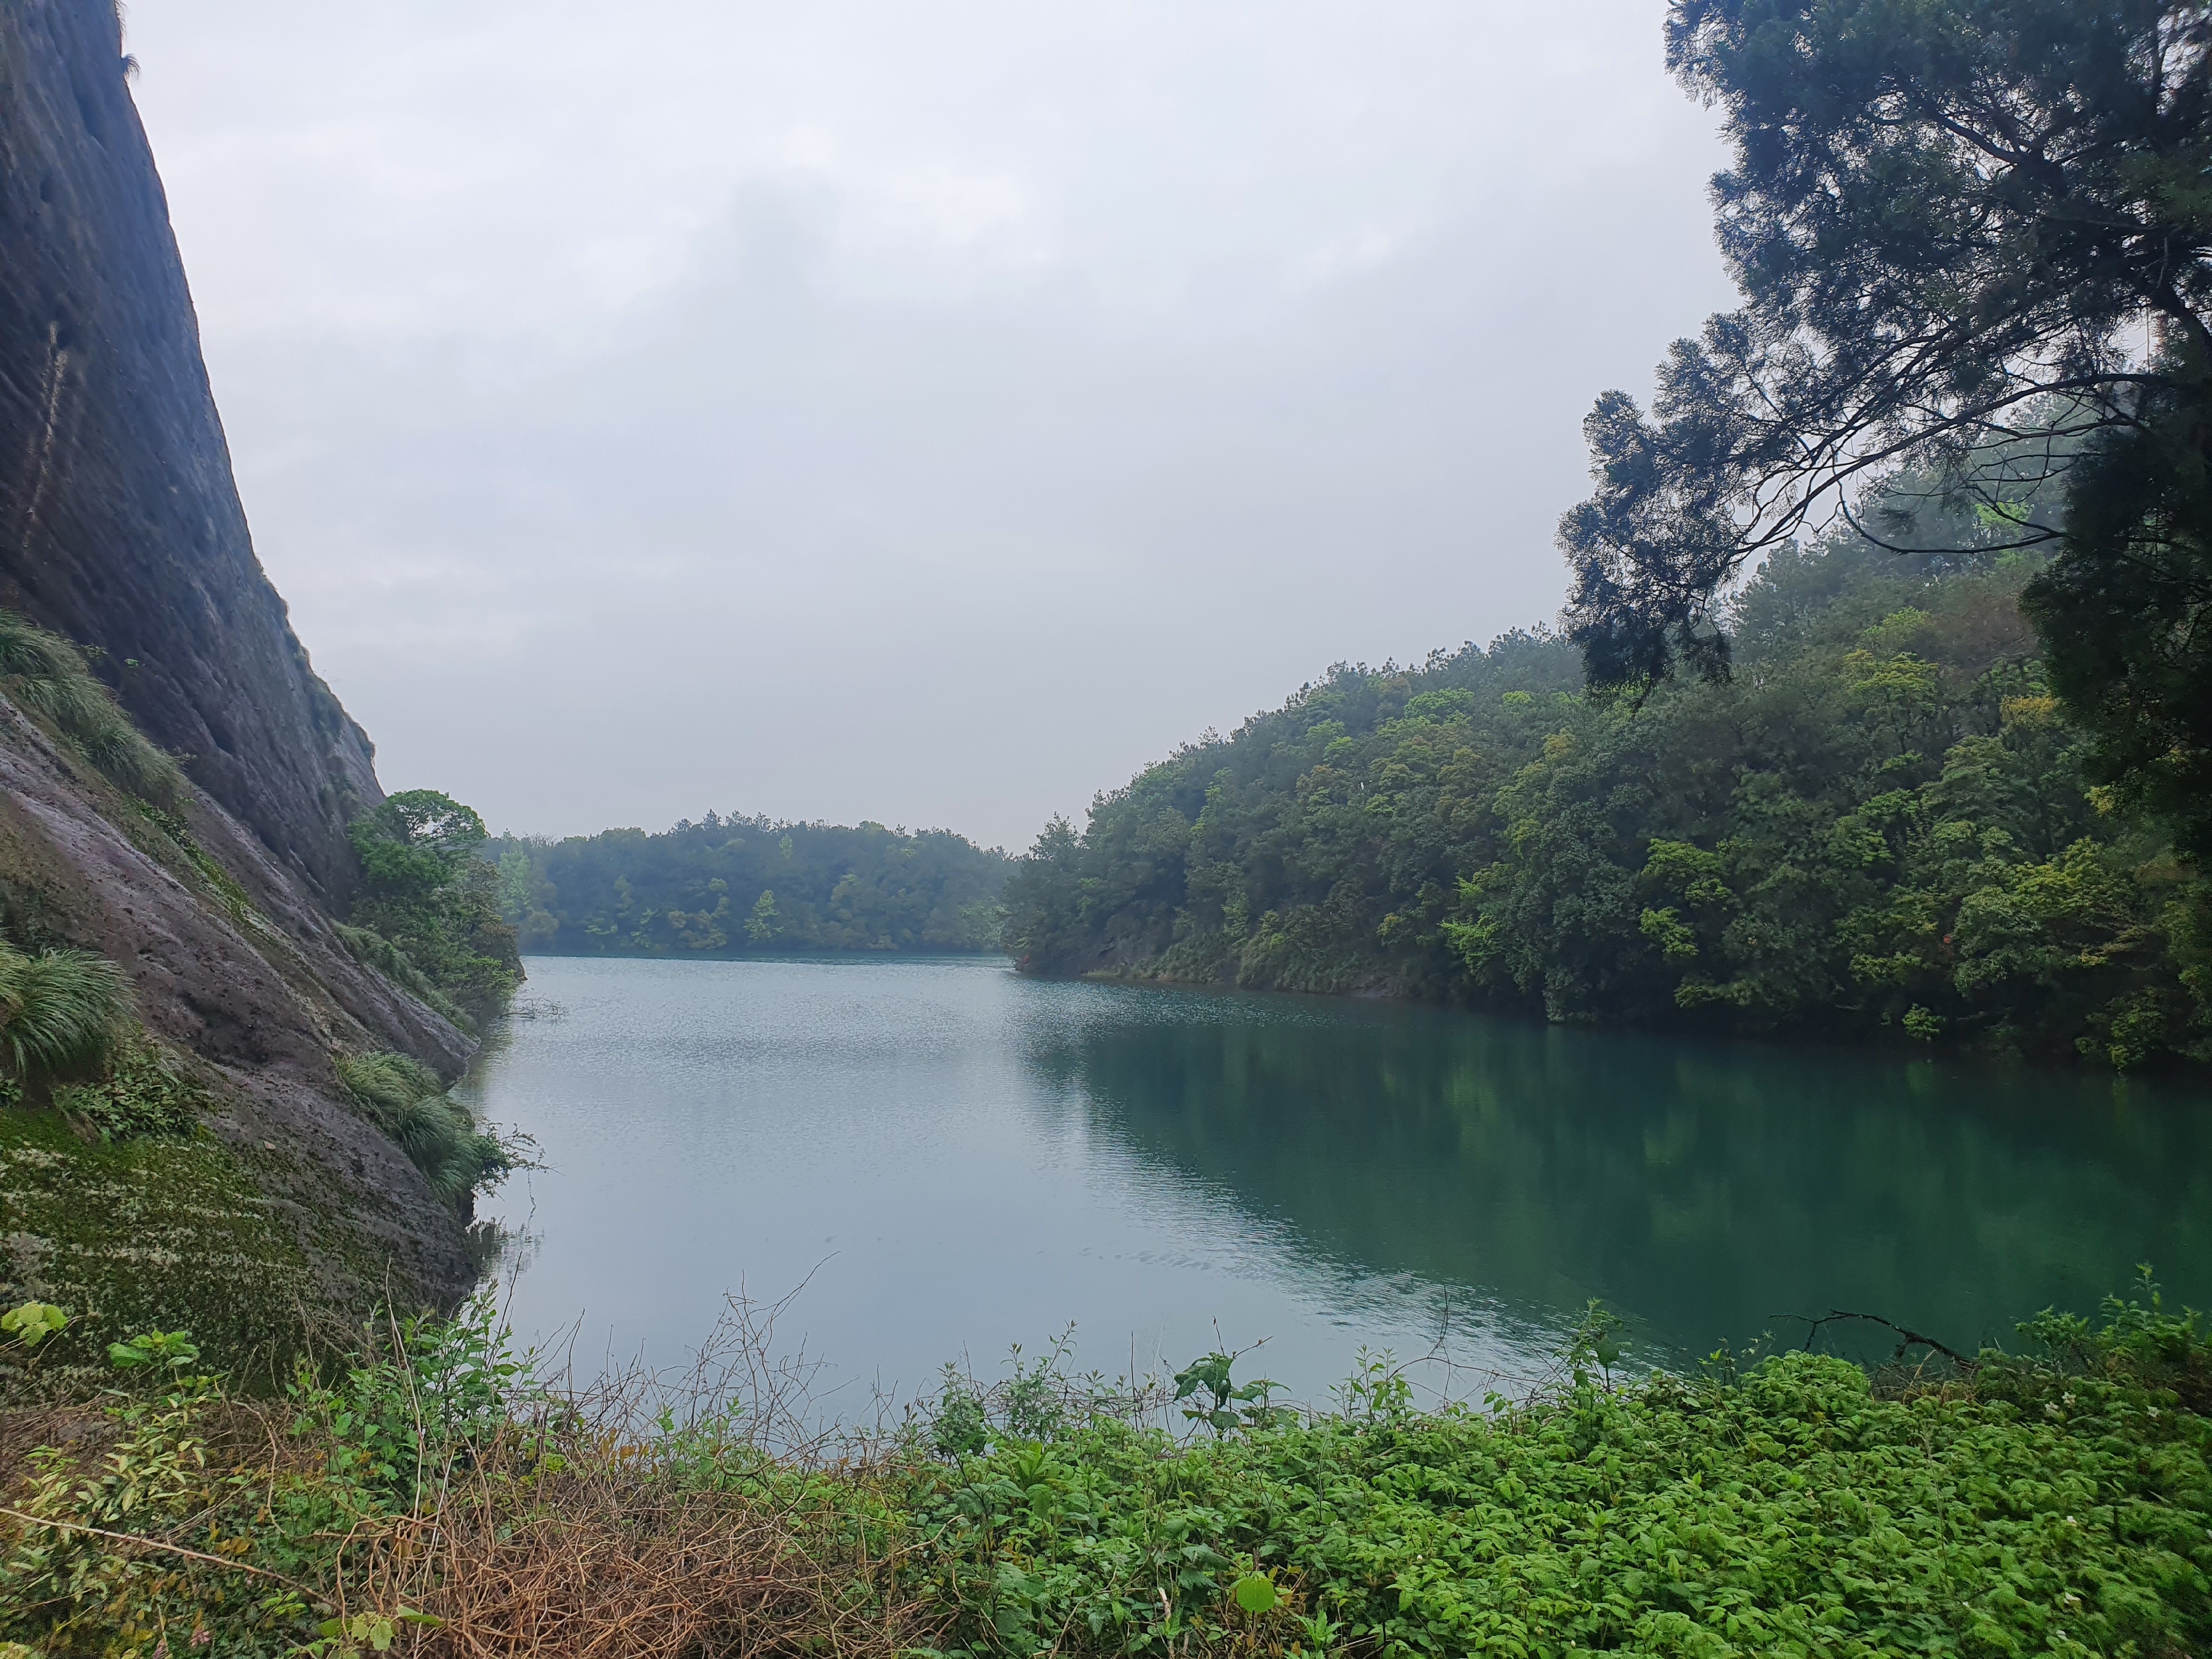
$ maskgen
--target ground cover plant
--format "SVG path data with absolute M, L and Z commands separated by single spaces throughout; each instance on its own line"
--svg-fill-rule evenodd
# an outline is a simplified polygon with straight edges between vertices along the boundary
M 1049 1356 L 987 1388 L 957 1376 L 920 1408 L 842 1435 L 816 1430 L 759 1323 L 742 1319 L 673 1385 L 629 1376 L 580 1394 L 553 1386 L 508 1352 L 488 1303 L 453 1322 L 384 1320 L 343 1368 L 301 1370 L 281 1402 L 232 1397 L 189 1334 L 156 1330 L 113 1348 L 118 1388 L 98 1407 L 8 1425 L 0 1636 L 40 1653 L 800 1654 L 1565 1654 L 2188 1653 L 2212 1637 L 2212 1353 L 2200 1318 L 2165 1310 L 2148 1285 L 2089 1320 L 2048 1315 L 2024 1328 L 2023 1353 L 1876 1377 L 1836 1356 L 1800 1351 L 1678 1375 L 1628 1376 L 1603 1316 L 1584 1323 L 1551 1381 L 1524 1399 L 1420 1409 L 1401 1368 L 1369 1364 L 1324 1413 L 1290 1411 L 1214 1354 L 1158 1389 L 1102 1384 Z M 37 1347 L 66 1310 L 37 1306 L 9 1316 L 15 1343 Z

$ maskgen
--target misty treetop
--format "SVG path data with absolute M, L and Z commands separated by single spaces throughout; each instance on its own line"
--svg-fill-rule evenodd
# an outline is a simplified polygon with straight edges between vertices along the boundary
M 1662 683 L 1643 702 L 1585 696 L 1575 647 L 1549 633 L 1517 633 L 1407 669 L 1341 668 L 1230 737 L 1190 745 L 1095 803 L 1086 830 L 1051 824 L 1007 886 L 1007 948 L 1032 972 L 1097 972 L 1289 990 L 1385 992 L 1525 1010 L 1559 1020 L 1659 1022 L 1720 1030 L 1880 1034 L 2133 1065 L 2212 1051 L 2212 893 L 2151 822 L 2128 815 L 2083 773 L 2084 733 L 2062 716 L 2018 602 L 2035 556 L 1974 550 L 1905 559 L 1844 538 L 1774 556 L 1724 613 L 1735 638 L 1732 679 Z
M 524 951 L 552 954 L 713 956 L 801 951 L 967 951 L 998 949 L 1000 895 L 1010 860 L 947 830 L 794 823 L 710 813 L 658 834 L 628 828 L 560 840 L 507 836 L 487 843 L 487 854 L 496 860 L 501 906 L 518 927 Z

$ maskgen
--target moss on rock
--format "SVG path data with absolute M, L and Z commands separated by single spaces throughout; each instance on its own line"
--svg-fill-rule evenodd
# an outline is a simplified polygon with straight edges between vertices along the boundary
M 64 1306 L 73 1322 L 27 1367 L 18 1355 L 0 1362 L 0 1392 L 80 1392 L 106 1374 L 105 1346 L 157 1325 L 189 1325 L 212 1362 L 241 1381 L 270 1381 L 332 1321 L 297 1237 L 231 1148 L 210 1135 L 106 1142 L 82 1138 L 58 1113 L 0 1111 L 0 1305 L 35 1298 Z

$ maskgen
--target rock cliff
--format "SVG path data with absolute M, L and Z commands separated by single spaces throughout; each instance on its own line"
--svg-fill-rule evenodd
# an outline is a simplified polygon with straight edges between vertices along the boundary
M 354 880 L 345 823 L 379 796 L 367 738 L 316 675 L 254 553 L 201 356 L 197 325 L 154 159 L 128 90 L 116 12 L 105 0 L 0 0 L 0 604 L 102 653 L 94 665 L 148 736 L 185 757 L 191 779 L 258 838 L 270 855 L 327 904 L 343 904 Z
M 144 734 L 183 757 L 191 787 L 165 815 L 118 788 L 56 726 L 0 694 L 0 928 L 20 945 L 95 950 L 129 971 L 145 1030 L 186 1060 L 206 1094 L 205 1133 L 191 1140 L 110 1146 L 42 1112 L 0 1109 L 0 1300 L 32 1294 L 70 1304 L 104 1341 L 144 1321 L 192 1322 L 228 1363 L 280 1356 L 301 1334 L 384 1300 L 449 1302 L 472 1280 L 463 1216 L 437 1199 L 400 1151 L 345 1102 L 333 1056 L 395 1048 L 454 1075 L 474 1041 L 348 952 L 336 929 L 358 879 L 346 824 L 380 799 L 368 740 L 314 672 L 254 554 L 200 352 L 196 321 L 152 155 L 130 95 L 111 0 L 0 0 L 0 604 L 76 642 Z

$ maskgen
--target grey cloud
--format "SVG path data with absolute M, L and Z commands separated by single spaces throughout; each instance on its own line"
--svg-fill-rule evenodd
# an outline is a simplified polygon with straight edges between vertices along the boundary
M 852 196 L 815 176 L 733 177 L 623 303 L 498 306 L 465 273 L 424 279 L 464 297 L 437 318 L 309 296 L 256 319 L 201 288 L 211 360 L 260 546 L 319 665 L 377 738 L 387 785 L 438 784 L 477 801 L 499 826 L 570 832 L 721 809 L 947 825 L 1010 845 L 1209 724 L 1227 727 L 1339 658 L 1407 657 L 1548 616 L 1564 585 L 1551 526 L 1584 484 L 1579 419 L 1599 389 L 1642 382 L 1665 342 L 1725 298 L 1700 197 L 1711 145 L 1660 73 L 1655 8 L 1627 5 L 1641 44 L 1551 78 L 1582 101 L 1539 111 L 1364 243 L 1349 204 L 1434 163 L 1402 118 L 1374 154 L 1304 159 L 1322 201 L 1302 243 L 1297 176 L 1271 177 L 1266 131 L 1193 164 L 1252 173 L 1253 224 L 1153 221 L 1129 195 L 1144 179 L 1082 123 L 1141 130 L 1146 112 L 1110 99 L 1043 121 L 1075 155 L 1060 198 L 1022 208 L 1048 252 L 1033 259 L 856 227 Z M 1237 88 L 1167 76 L 1140 101 L 1231 100 L 1188 121 L 1235 135 Z M 246 235 L 217 170 L 196 173 L 179 206 L 189 263 L 196 204 Z M 605 232 L 620 202 L 579 204 L 579 234 Z M 1448 99 L 1428 112 L 1443 149 L 1457 143 Z M 1485 12 L 1436 50 L 1473 49 Z M 1547 131 L 1571 128 L 1571 155 L 1546 155 Z M 981 185 L 971 218 L 999 212 Z

